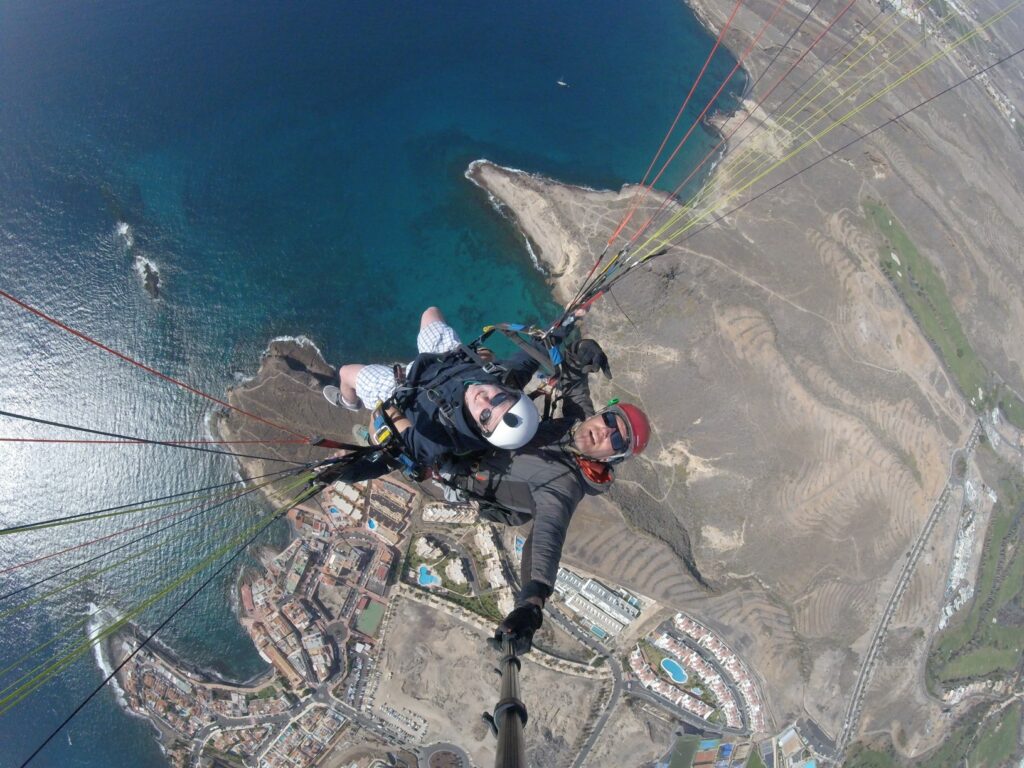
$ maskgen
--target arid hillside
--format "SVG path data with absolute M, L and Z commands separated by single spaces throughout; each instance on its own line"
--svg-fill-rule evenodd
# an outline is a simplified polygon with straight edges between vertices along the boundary
M 970 348 L 1009 391 L 1022 391 L 1023 267 L 1021 258 L 1024 161 L 1019 137 L 987 89 L 975 81 L 947 93 L 764 195 L 709 229 L 676 238 L 669 253 L 633 273 L 595 306 L 586 328 L 611 351 L 615 377 L 599 394 L 640 403 L 653 415 L 658 434 L 644 459 L 623 468 L 612 500 L 622 513 L 598 503 L 582 507 L 571 532 L 567 557 L 712 622 L 749 656 L 764 679 L 777 725 L 810 714 L 830 736 L 838 737 L 863 664 L 897 583 L 901 593 L 890 629 L 900 628 L 904 642 L 881 646 L 881 658 L 906 670 L 907 685 L 868 687 L 856 731 L 903 728 L 905 752 L 918 754 L 943 736 L 941 703 L 927 697 L 918 673 L 937 619 L 960 504 L 961 490 L 952 485 L 930 527 L 926 525 L 949 480 L 953 452 L 967 444 L 975 421 L 974 408 L 882 265 L 894 231 L 902 232 L 943 281 Z M 824 103 L 822 128 L 942 50 L 942 35 L 918 42 L 922 27 L 867 6 L 851 8 L 834 28 L 849 40 L 866 28 L 885 44 L 866 52 L 847 80 L 871 71 L 886 72 L 875 85 L 834 101 L 835 83 L 786 122 L 769 120 L 716 169 L 717 194 L 732 207 L 930 96 L 1012 50 L 1013 22 L 990 30 L 881 97 L 735 197 L 726 197 L 779 147 L 800 146 L 799 132 Z M 626 211 L 636 189 L 608 192 L 567 188 L 554 181 L 478 162 L 469 175 L 495 197 L 533 243 L 563 299 L 569 297 Z M 843 6 L 823 2 L 779 59 L 789 66 Z M 740 13 L 725 41 L 741 51 L 775 5 L 755 2 Z M 811 50 L 790 77 L 799 82 L 836 54 L 838 39 Z M 1020 96 L 1015 61 L 988 74 L 1004 95 Z M 766 37 L 781 45 L 806 8 L 777 16 Z M 714 29 L 723 23 L 732 3 L 704 3 L 701 11 Z M 747 107 L 759 117 L 756 101 L 782 65 L 778 64 L 749 95 Z M 899 578 L 919 537 L 924 542 L 904 585 Z M 755 78 L 769 58 L 760 52 L 746 63 Z M 882 66 L 902 50 L 897 74 Z

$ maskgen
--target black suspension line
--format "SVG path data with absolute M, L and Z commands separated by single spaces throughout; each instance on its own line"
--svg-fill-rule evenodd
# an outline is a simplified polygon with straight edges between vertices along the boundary
M 825 155 L 722 214 L 712 214 L 712 220 L 680 239 L 677 244 L 681 244 L 769 193 L 855 144 L 881 130 L 897 122 L 906 116 L 958 87 L 971 81 L 1024 52 L 1023 46 L 973 73 L 946 87 L 924 100 L 894 116 L 870 130 L 856 136 L 841 146 L 829 152 Z
M 247 490 L 204 509 L 200 509 L 185 517 L 180 518 L 170 523 L 103 552 L 56 571 L 48 575 L 10 591 L 0 596 L 0 602 L 4 601 L 27 590 L 52 580 L 91 563 L 109 556 L 115 553 L 193 519 L 206 514 L 234 501 L 241 499 L 261 489 L 262 485 Z M 299 470 L 285 470 L 289 473 L 297 474 Z
M 197 446 L 180 444 L 172 442 L 155 440 L 92 429 L 0 410 L 0 416 L 4 416 L 49 426 L 53 426 L 70 430 L 131 441 L 144 444 L 158 445 L 207 453 L 227 455 L 233 457 L 239 457 L 290 464 L 297 466 L 306 466 L 301 462 L 279 458 L 247 454 Z
M 265 531 L 275 522 L 281 519 L 294 504 L 301 500 L 305 494 L 300 494 L 296 499 L 272 514 L 269 520 L 232 553 L 215 571 L 170 612 L 156 628 L 113 669 L 75 708 L 36 748 L 18 767 L 25 768 L 49 743 L 106 685 L 143 648 L 179 613 L 189 604 Z
M 168 495 L 81 513 L 11 526 L 0 529 L 0 535 L 10 534 L 73 523 L 81 520 L 103 515 L 121 510 L 129 510 L 121 514 L 128 514 L 134 511 L 145 511 L 149 508 L 131 509 L 133 507 L 160 502 L 182 497 L 191 497 L 202 493 L 248 482 L 298 471 L 294 469 L 286 469 L 278 471 L 232 481 Z

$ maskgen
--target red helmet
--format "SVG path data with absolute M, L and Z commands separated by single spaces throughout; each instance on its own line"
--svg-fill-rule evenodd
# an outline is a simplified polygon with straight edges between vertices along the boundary
M 649 441 L 651 430 L 649 421 L 645 413 L 634 404 L 614 402 L 600 412 L 602 413 L 614 413 L 625 421 L 627 428 L 628 449 L 606 461 L 612 463 L 641 454 L 645 449 Z

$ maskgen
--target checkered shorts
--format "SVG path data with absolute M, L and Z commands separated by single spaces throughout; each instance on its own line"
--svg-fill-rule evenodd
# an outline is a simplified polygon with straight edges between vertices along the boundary
M 355 388 L 358 396 L 366 408 L 373 409 L 378 402 L 386 401 L 394 394 L 398 386 L 393 366 L 377 364 L 364 366 L 357 374 Z M 427 353 L 439 354 L 450 351 L 458 347 L 461 341 L 455 330 L 442 321 L 437 321 L 421 329 L 417 337 L 417 347 L 420 354 Z
M 421 329 L 417 337 L 417 346 L 420 354 L 427 353 L 439 354 L 451 351 L 461 345 L 461 340 L 454 329 L 442 321 L 436 321 Z

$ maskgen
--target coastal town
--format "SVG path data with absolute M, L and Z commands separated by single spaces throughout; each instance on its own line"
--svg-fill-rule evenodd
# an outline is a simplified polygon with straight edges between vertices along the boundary
M 438 744 L 428 719 L 389 698 L 381 684 L 395 673 L 386 664 L 388 621 L 396 598 L 409 598 L 472 623 L 484 632 L 512 608 L 519 563 L 526 542 L 521 531 L 479 523 L 472 504 L 441 504 L 399 480 L 390 478 L 352 485 L 338 483 L 287 513 L 294 537 L 280 552 L 263 551 L 258 567 L 243 569 L 237 581 L 239 619 L 268 667 L 264 676 L 246 685 L 233 685 L 196 672 L 162 649 L 147 648 L 134 655 L 118 676 L 125 707 L 153 723 L 171 766 L 257 766 L 261 768 L 310 768 L 314 766 L 441 765 L 468 767 L 477 763 L 456 744 Z M 757 677 L 714 631 L 692 616 L 668 612 L 651 599 L 564 565 L 559 571 L 551 608 L 552 619 L 592 659 L 587 665 L 569 661 L 541 645 L 530 656 L 551 669 L 608 681 L 615 692 L 605 703 L 605 721 L 621 695 L 632 697 L 683 727 L 684 734 L 668 746 L 668 755 L 692 752 L 692 765 L 703 765 L 711 754 L 716 766 L 746 765 L 754 754 L 765 765 L 809 765 L 825 756 L 793 724 L 773 736 Z M 576 764 L 584 763 L 600 732 L 600 727 L 578 749 Z M 114 657 L 127 656 L 132 645 L 128 637 L 114 642 Z M 365 749 L 367 739 L 382 746 L 383 753 Z

